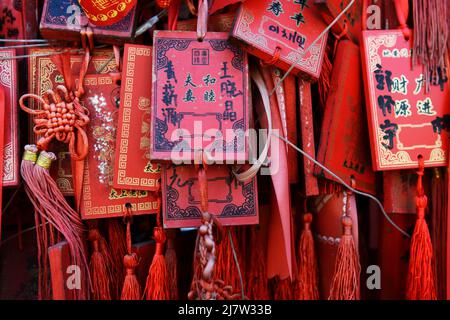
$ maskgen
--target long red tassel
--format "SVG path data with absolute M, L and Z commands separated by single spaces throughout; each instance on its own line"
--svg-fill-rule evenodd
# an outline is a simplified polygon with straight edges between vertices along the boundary
M 112 250 L 104 237 L 101 235 L 99 242 L 99 250 L 103 257 L 104 257 L 105 261 L 106 268 L 109 276 L 110 284 L 110 289 L 111 299 L 114 300 L 118 299 L 120 297 L 115 293 L 120 289 L 122 282 L 119 282 L 120 275 L 116 271 L 117 267 L 114 264 L 113 256 L 111 252 Z M 123 267 L 122 265 L 121 272 L 122 272 Z
M 407 281 L 406 299 L 411 300 L 437 300 L 436 294 L 435 279 L 433 264 L 433 248 L 427 223 L 425 219 L 425 211 L 428 201 L 423 189 L 422 178 L 424 174 L 424 162 L 423 158 L 419 158 L 419 165 L 417 187 L 417 195 L 415 199 L 417 211 L 417 219 L 411 241 L 410 257 Z
M 148 300 L 167 300 L 170 298 L 169 287 L 168 273 L 165 259 L 164 254 L 164 244 L 166 240 L 166 236 L 162 227 L 154 227 L 154 238 L 156 242 L 156 250 L 150 267 L 149 272 L 146 283 L 145 292 L 145 298 Z
M 48 279 L 48 275 L 46 271 L 46 262 L 45 260 L 48 244 L 43 241 L 42 232 L 43 225 L 41 225 L 41 218 L 40 213 L 44 209 L 40 208 L 35 210 L 35 222 L 36 232 L 38 267 L 38 299 L 42 300 L 44 296 L 44 293 L 47 289 Z M 33 179 L 33 174 L 34 168 L 37 158 L 38 148 L 34 145 L 26 145 L 22 160 L 20 169 L 21 175 L 25 183 L 25 189 L 28 196 L 32 203 L 38 205 L 39 203 L 36 199 L 35 194 L 30 189 L 29 185 L 34 186 L 32 183 Z
M 141 290 L 140 285 L 135 272 L 136 268 L 139 263 L 139 259 L 136 253 L 132 253 L 131 228 L 131 217 L 127 217 L 126 241 L 127 249 L 127 253 L 123 259 L 123 263 L 126 270 L 126 277 L 125 275 L 121 296 L 121 300 L 140 300 L 141 296 Z
M 439 80 L 442 80 L 447 77 L 446 62 L 448 55 L 448 40 L 447 7 L 447 0 L 413 0 L 414 37 L 413 59 L 414 63 L 421 63 L 424 67 L 424 72 L 428 87 L 430 83 L 435 84 L 439 84 Z
M 293 288 L 294 284 L 289 277 L 287 278 L 282 280 L 278 278 L 274 279 L 274 300 L 293 300 L 294 296 L 293 292 Z
M 125 232 L 121 222 L 117 219 L 107 219 L 107 225 L 108 241 L 111 254 L 112 264 L 113 273 L 115 274 L 116 281 L 113 285 L 113 292 L 114 296 L 120 298 L 122 285 L 124 283 L 125 273 L 123 262 L 124 257 L 127 253 L 127 241 Z
M 305 213 L 303 216 L 303 229 L 301 233 L 298 249 L 299 258 L 298 265 L 298 274 L 297 281 L 298 299 L 303 300 L 319 300 L 318 281 L 318 269 L 313 236 L 311 229 L 312 215 L 311 213 Z
M 237 244 L 236 230 L 231 227 L 228 228 L 224 228 L 224 235 L 220 244 L 218 245 L 216 250 L 217 256 L 215 271 L 215 275 L 217 279 L 221 279 L 228 285 L 232 286 L 234 290 L 241 290 L 241 284 L 239 274 L 235 260 L 229 236 L 228 231 L 230 231 L 232 237 L 233 243 Z M 239 265 L 242 265 L 238 248 L 236 245 L 234 247 L 239 263 Z
M 89 266 L 92 279 L 93 300 L 111 300 L 111 281 L 106 259 L 100 250 L 100 246 L 101 236 L 98 227 L 94 226 L 89 229 L 88 239 L 92 244 L 92 252 Z
M 334 275 L 333 276 L 332 283 L 328 300 L 360 300 L 360 276 L 361 268 L 359 260 L 359 256 L 352 234 L 352 220 L 349 216 L 345 216 L 342 218 L 342 222 L 344 229 L 344 233 L 341 238 L 338 248 L 336 259 Z M 347 205 L 348 206 L 350 196 L 348 196 Z
M 37 223 L 48 223 L 64 236 L 69 245 L 71 256 L 71 263 L 81 267 L 90 280 L 89 273 L 87 269 L 87 262 L 85 254 L 84 245 L 82 240 L 85 229 L 80 217 L 69 205 L 66 201 L 55 182 L 50 176 L 49 171 L 51 164 L 56 158 L 53 153 L 42 151 L 36 161 L 35 166 L 32 159 L 36 159 L 37 153 L 37 147 L 33 145 L 29 145 L 25 147 L 24 158 L 21 165 L 21 173 L 26 185 L 26 192 L 36 211 L 41 219 L 36 219 Z M 45 247 L 48 243 L 48 238 L 44 237 L 40 239 L 41 249 L 41 256 L 46 255 Z M 77 290 L 75 298 L 78 299 L 84 296 L 82 290 Z M 46 269 L 46 257 L 42 266 Z M 41 230 L 47 230 L 44 225 Z
M 322 67 L 318 82 L 318 89 L 320 105 L 322 109 L 322 113 L 325 110 L 326 102 L 331 85 L 331 77 L 333 65 L 329 57 L 329 52 L 332 50 L 328 44 L 323 60 Z
M 258 234 L 262 231 L 257 231 L 257 226 L 249 226 L 250 236 L 249 242 L 252 246 L 250 252 L 250 258 L 247 262 L 247 271 L 246 292 L 249 298 L 249 299 L 260 300 L 266 300 L 270 299 L 268 286 L 266 266 L 265 247 L 263 244 L 263 238 Z
M 170 300 L 178 300 L 178 288 L 177 265 L 177 257 L 175 247 L 175 237 L 176 235 L 174 230 L 169 230 L 167 234 L 168 235 L 167 246 L 165 255 L 167 270 L 168 270 L 169 286 Z

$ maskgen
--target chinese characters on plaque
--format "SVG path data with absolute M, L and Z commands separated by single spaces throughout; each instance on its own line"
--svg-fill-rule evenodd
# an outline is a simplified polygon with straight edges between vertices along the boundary
M 243 46 L 247 51 L 265 61 L 273 59 L 274 55 L 280 55 L 274 65 L 286 71 L 293 64 L 297 63 L 294 72 L 304 78 L 311 79 L 318 79 L 320 73 L 327 40 L 326 34 L 320 39 L 306 53 L 302 52 L 307 49 L 326 28 L 325 24 L 313 0 L 295 0 L 291 1 L 281 0 L 246 0 L 242 5 L 237 15 L 231 36 L 247 45 Z
M 387 31 L 363 31 L 363 58 L 365 70 L 366 98 L 367 103 L 373 163 L 375 170 L 380 170 L 416 168 L 418 156 L 424 156 L 425 166 L 443 166 L 447 164 L 447 156 L 448 143 L 447 132 L 450 127 L 450 117 L 449 113 L 450 97 L 447 78 L 440 79 L 439 85 L 431 86 L 429 92 L 424 91 L 426 84 L 422 66 L 416 66 L 412 69 L 411 56 L 411 41 L 406 41 L 401 31 L 391 30 Z
M 245 133 L 249 127 L 248 66 L 245 52 L 228 41 L 228 34 L 208 32 L 205 39 L 201 42 L 197 41 L 195 32 L 178 32 L 154 31 L 152 114 L 151 126 L 152 130 L 150 156 L 152 160 L 178 161 L 176 160 L 193 161 L 197 151 L 203 151 L 211 159 L 235 162 L 239 160 L 243 161 L 248 159 Z

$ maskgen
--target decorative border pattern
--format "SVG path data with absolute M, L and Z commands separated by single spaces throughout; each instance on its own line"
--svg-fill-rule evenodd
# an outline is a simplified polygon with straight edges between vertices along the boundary
M 13 76 L 16 72 L 16 66 L 12 59 L 7 59 L 3 60 L 0 60 L 0 85 L 9 91 L 11 106 L 5 106 L 5 121 L 4 125 L 9 128 L 11 136 L 11 141 L 9 142 L 5 140 L 3 155 L 3 167 L 2 181 L 4 186 L 11 186 L 17 184 L 19 181 L 18 170 L 19 166 L 18 159 L 19 148 L 18 141 L 17 109 L 16 105 L 17 101 L 16 83 L 12 81 Z M 0 47 L 0 58 L 9 58 L 13 56 L 13 51 L 1 51 Z M 9 114 L 9 124 L 6 126 L 7 114 Z
M 152 109 L 154 121 L 154 130 L 152 151 L 159 152 L 169 152 L 176 148 L 180 148 L 186 152 L 195 150 L 189 150 L 189 146 L 183 144 L 178 141 L 171 141 L 165 137 L 169 128 L 164 121 L 157 117 L 156 111 Z M 178 51 L 185 51 L 193 41 L 197 41 L 197 39 L 177 39 L 155 38 L 154 53 L 156 56 L 156 64 L 154 67 L 156 71 L 163 69 L 167 65 L 168 61 L 166 54 L 168 50 L 173 48 Z M 214 50 L 219 52 L 229 50 L 234 54 L 231 62 L 233 67 L 244 74 L 246 68 L 244 61 L 245 52 L 239 47 L 233 45 L 226 39 L 206 39 L 204 41 L 209 43 Z M 222 145 L 222 152 L 235 153 L 239 151 L 245 151 L 245 143 L 241 142 L 246 139 L 238 139 L 239 144 L 236 143 L 236 139 L 227 143 L 225 140 L 218 140 L 213 143 L 212 147 L 215 148 Z M 241 131 L 245 131 L 245 119 L 239 119 L 233 126 L 236 136 L 242 136 Z M 211 114 L 197 114 L 185 112 L 181 114 L 183 119 L 185 115 L 206 116 Z M 244 96 L 247 91 L 246 77 L 244 75 Z M 219 127 L 221 120 L 221 114 L 217 114 L 216 118 L 219 122 Z M 157 95 L 156 86 L 153 93 L 155 100 Z M 246 98 L 244 98 L 244 108 L 246 107 Z M 244 109 L 244 118 L 248 112 Z
M 117 184 L 131 186 L 155 187 L 157 184 L 157 179 L 133 177 L 127 176 L 127 166 L 132 164 L 128 163 L 127 158 L 130 134 L 130 124 L 133 117 L 133 110 L 132 106 L 133 98 L 133 87 L 136 63 L 136 56 L 150 57 L 152 54 L 152 48 L 133 47 L 129 46 L 127 53 L 127 61 L 126 70 L 124 70 L 124 78 L 122 81 L 122 86 L 124 86 L 124 94 L 121 103 L 122 110 L 123 108 L 121 133 L 119 150 L 115 150 L 119 153 L 118 161 L 117 180 Z M 139 106 L 140 110 L 143 104 L 150 104 L 150 100 L 148 98 L 140 99 Z
M 180 208 L 177 202 L 180 196 L 178 191 L 167 183 L 167 173 L 176 167 L 174 165 L 169 169 L 164 171 L 166 183 L 164 187 L 165 188 L 164 193 L 166 197 L 165 210 L 164 209 L 165 220 L 187 220 L 201 217 L 201 211 L 197 205 L 190 205 L 185 208 Z M 247 183 L 238 182 L 239 186 L 241 186 L 242 194 L 246 200 L 240 205 L 230 203 L 224 206 L 222 212 L 215 214 L 218 218 L 223 218 L 249 217 L 257 215 L 257 201 L 255 194 L 256 182 L 253 180 Z M 231 202 L 233 200 L 230 193 L 227 197 L 227 202 Z M 191 185 L 188 186 L 190 189 L 194 181 L 190 181 L 186 183 Z M 191 196 L 189 203 L 195 203 Z M 228 183 L 233 183 L 233 181 L 229 181 Z M 215 200 L 215 202 L 224 202 Z

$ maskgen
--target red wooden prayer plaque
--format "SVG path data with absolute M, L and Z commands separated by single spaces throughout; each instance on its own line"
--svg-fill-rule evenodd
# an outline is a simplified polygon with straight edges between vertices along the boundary
M 448 140 L 446 132 L 450 127 L 449 107 L 450 103 L 450 93 L 447 80 L 443 81 L 437 86 L 430 86 L 430 91 L 425 93 L 425 81 L 421 66 L 412 67 L 411 51 L 412 45 L 412 40 L 406 42 L 400 30 L 384 30 L 380 31 L 363 31 L 362 56 L 366 89 L 366 96 L 373 164 L 374 170 L 384 170 L 414 168 L 418 166 L 418 155 L 424 156 L 425 167 L 442 166 L 447 163 L 447 156 Z
M 152 54 L 152 47 L 147 46 L 126 44 L 124 51 L 124 57 L 121 87 L 116 147 L 114 178 L 113 187 L 124 189 L 149 190 L 155 191 L 159 188 L 158 183 L 160 176 L 160 170 L 158 165 L 150 162 L 149 154 L 150 142 L 151 90 Z
M 215 165 L 213 166 L 208 166 L 206 172 L 208 187 L 208 212 L 217 216 L 223 225 L 240 225 L 257 224 L 259 220 L 258 211 L 257 190 L 256 177 L 245 183 L 236 181 L 233 174 L 226 165 Z M 200 193 L 200 188 L 197 177 L 197 169 L 193 166 L 177 166 L 173 165 L 162 169 L 162 198 L 164 227 L 169 228 L 192 227 L 197 227 L 201 225 Z
M 92 30 L 97 41 L 114 44 L 121 43 L 131 40 L 134 34 L 135 25 L 138 19 L 138 10 L 136 6 L 129 10 L 125 17 L 111 25 L 96 25 L 89 21 L 87 16 L 80 6 L 78 0 L 45 0 L 42 9 L 42 14 L 39 27 L 41 35 L 45 38 L 52 39 L 80 41 L 80 32 L 85 27 L 89 26 Z M 110 4 L 118 1 L 101 0 L 95 2 L 103 4 Z
M 145 190 L 124 190 L 112 188 L 112 183 L 114 171 L 114 162 L 118 111 L 120 87 L 115 84 L 109 75 L 94 75 L 85 77 L 85 86 L 84 105 L 89 112 L 90 120 L 86 130 L 89 141 L 89 152 L 85 162 L 83 175 L 82 194 L 80 212 L 83 219 L 106 218 L 116 217 L 124 215 L 126 203 L 131 204 L 133 215 L 156 213 L 159 209 L 155 194 Z
M 4 130 L 3 168 L 3 175 L 2 177 L 4 186 L 16 186 L 19 182 L 19 165 L 20 161 L 19 154 L 18 127 L 17 96 L 18 84 L 17 77 L 16 60 L 13 59 L 0 60 L 0 87 L 3 88 L 5 97 L 5 118 L 0 122 L 2 126 L 0 130 Z M 15 56 L 15 51 L 11 49 L 9 50 L 0 48 L 0 58 L 9 58 Z
M 353 176 L 355 180 L 357 189 L 374 194 L 376 193 L 375 174 L 371 167 L 370 148 L 368 144 L 368 133 L 364 110 L 359 47 L 350 40 L 341 40 L 337 47 L 331 79 L 331 88 L 327 100 L 322 124 L 319 149 L 317 159 L 348 184 Z M 339 182 L 334 176 L 330 175 L 316 165 L 316 172 L 328 179 Z
M 32 39 L 36 38 L 38 28 L 37 17 L 37 10 L 38 0 L 29 0 L 25 1 L 11 0 L 2 0 L 0 3 L 0 39 Z M 26 49 L 24 48 L 17 48 L 17 55 L 23 55 Z
M 248 71 L 247 56 L 243 50 L 231 44 L 226 33 L 208 32 L 204 40 L 199 43 L 195 32 L 154 31 L 152 112 L 150 158 L 154 160 L 177 161 L 194 161 L 196 150 L 203 150 L 207 158 L 218 163 L 244 161 L 248 159 L 245 134 L 249 127 L 249 110 Z
M 286 71 L 293 64 L 299 61 L 293 72 L 307 78 L 318 79 L 320 73 L 327 40 L 326 33 L 305 55 L 303 51 L 307 49 L 326 28 L 325 24 L 319 13 L 318 9 L 312 0 L 297 0 L 293 1 L 279 0 L 247 0 L 242 4 L 236 18 L 231 36 L 249 45 L 243 46 L 249 53 L 257 56 L 263 60 L 271 60 L 279 50 L 279 58 L 274 65 Z

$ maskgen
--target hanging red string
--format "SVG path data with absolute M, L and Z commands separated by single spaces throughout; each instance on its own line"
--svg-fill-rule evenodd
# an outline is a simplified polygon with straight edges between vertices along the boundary
M 139 258 L 136 253 L 132 253 L 131 227 L 132 219 L 131 212 L 131 208 L 128 206 L 126 206 L 126 215 L 124 219 L 126 223 L 126 239 L 127 253 L 123 259 L 123 264 L 126 270 L 126 275 L 124 280 L 123 287 L 121 295 L 121 300 L 139 300 L 141 297 L 141 290 L 140 285 L 136 276 L 136 268 L 139 263 Z

